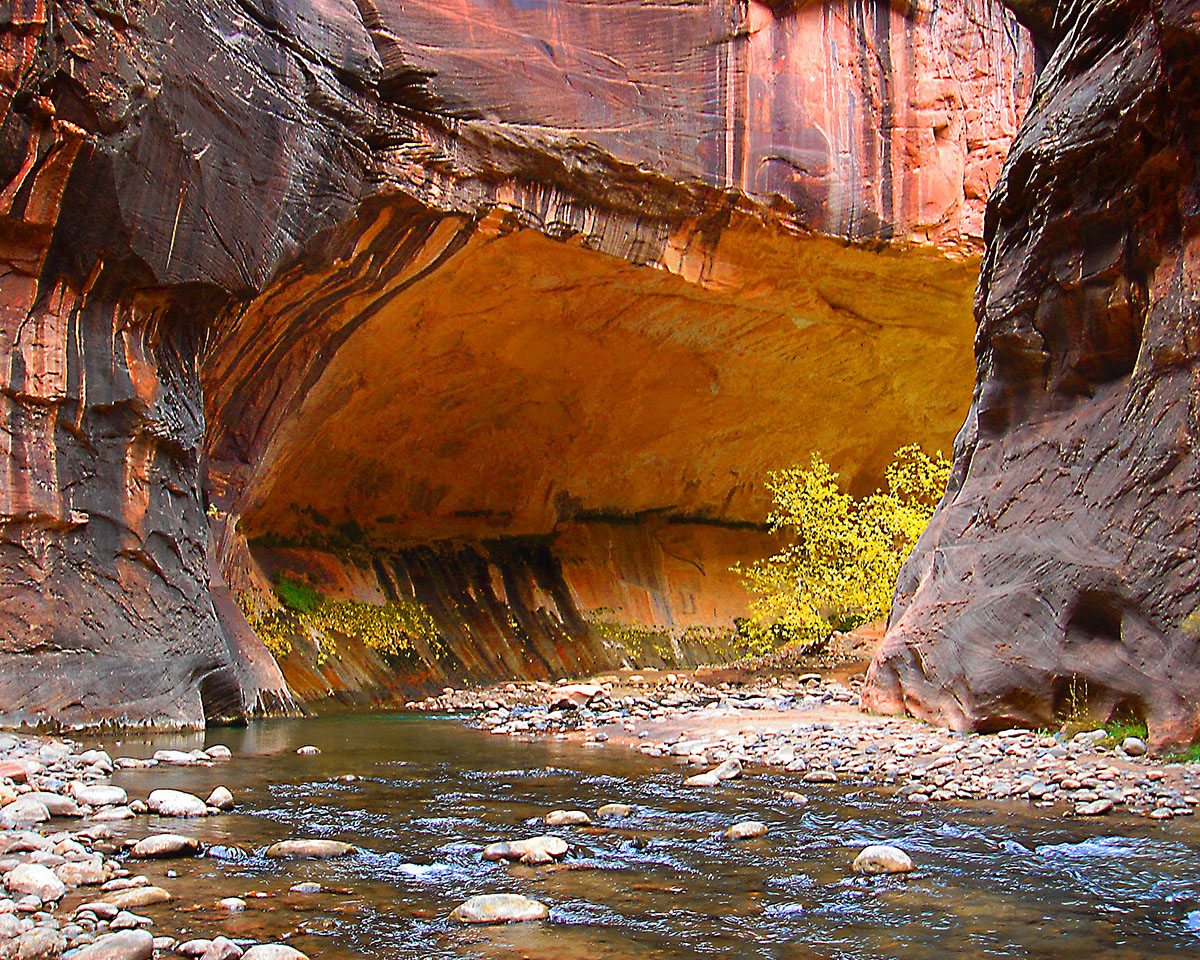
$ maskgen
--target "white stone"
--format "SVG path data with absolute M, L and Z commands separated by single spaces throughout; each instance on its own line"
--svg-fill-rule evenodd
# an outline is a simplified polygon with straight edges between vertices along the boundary
M 854 872 L 868 875 L 906 873 L 913 869 L 912 860 L 905 851 L 890 845 L 872 845 L 863 849 L 854 860 L 852 868 Z

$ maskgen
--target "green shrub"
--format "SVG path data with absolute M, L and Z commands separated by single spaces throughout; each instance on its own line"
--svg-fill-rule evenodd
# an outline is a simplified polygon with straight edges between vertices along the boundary
M 316 609 L 324 599 L 323 595 L 314 587 L 306 582 L 282 573 L 274 579 L 273 586 L 275 595 L 284 608 L 299 613 L 308 613 Z
M 822 642 L 835 630 L 844 631 L 887 615 L 899 570 L 930 519 L 949 478 L 950 462 L 939 454 L 931 458 L 914 445 L 901 448 L 886 472 L 886 489 L 858 500 L 840 488 L 839 475 L 816 453 L 807 468 L 796 467 L 771 473 L 767 485 L 774 498 L 774 508 L 767 518 L 773 533 L 786 532 L 793 540 L 782 551 L 760 562 L 734 568 L 755 598 L 743 628 L 763 649 L 790 642 L 808 647 Z

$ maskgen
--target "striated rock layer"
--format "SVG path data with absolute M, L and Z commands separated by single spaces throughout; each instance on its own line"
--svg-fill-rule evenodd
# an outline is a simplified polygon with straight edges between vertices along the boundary
M 1196 531 L 1200 457 L 1197 453 L 1200 337 L 1200 241 L 1197 113 L 1200 109 L 1200 23 L 1195 2 L 1097 3 L 1014 2 L 1051 55 L 988 209 L 988 248 L 976 302 L 978 379 L 970 414 L 959 436 L 950 490 L 900 578 L 889 632 L 870 674 L 866 701 L 878 710 L 908 711 L 964 730 L 1048 724 L 1075 716 L 1145 718 L 1156 747 L 1193 740 L 1200 732 L 1200 578 Z
M 820 449 L 863 490 L 901 442 L 943 443 L 961 420 L 969 383 L 970 299 L 985 201 L 1032 89 L 1033 48 L 1013 18 L 992 0 L 905 4 L 866 0 L 795 5 L 719 0 L 698 3 L 331 0 L 93 3 L 88 0 L 15 0 L 0 18 L 0 214 L 4 471 L 0 479 L 0 720 L 189 724 L 288 706 L 285 678 L 242 616 L 242 587 L 263 590 L 264 549 L 321 550 L 366 563 L 429 548 L 442 558 L 485 554 L 500 539 L 543 542 L 569 593 L 534 610 L 563 641 L 539 654 L 526 630 L 504 634 L 511 656 L 488 659 L 496 637 L 466 630 L 450 665 L 422 660 L 425 679 L 484 670 L 563 672 L 602 649 L 571 618 L 620 600 L 622 622 L 687 630 L 738 610 L 726 567 L 767 548 L 758 530 L 734 546 L 721 534 L 761 520 L 763 473 Z M 632 532 L 609 542 L 594 523 L 671 528 L 650 550 Z M 698 572 L 693 580 L 644 567 L 660 553 Z

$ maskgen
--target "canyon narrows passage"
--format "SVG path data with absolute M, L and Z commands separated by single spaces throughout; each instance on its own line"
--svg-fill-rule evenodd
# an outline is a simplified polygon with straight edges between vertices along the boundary
M 627 659 L 686 664 L 718 655 L 746 599 L 729 566 L 771 550 L 763 477 L 819 449 L 859 492 L 872 488 L 902 442 L 947 448 L 960 425 L 950 494 L 901 578 L 891 629 L 867 684 L 868 703 L 972 729 L 1049 722 L 1071 685 L 1084 684 L 1096 712 L 1127 711 L 1147 720 L 1154 745 L 1189 741 L 1198 727 L 1197 581 L 1191 527 L 1196 486 L 1192 264 L 1196 26 L 1187 3 L 992 2 L 646 3 L 315 0 L 100 5 L 79 0 L 17 0 L 0 26 L 6 375 L 0 600 L 0 706 L 6 721 L 185 725 L 292 709 L 296 698 L 369 701 L 450 681 L 590 672 Z M 272 657 L 270 624 L 279 582 L 317 585 L 351 626 L 388 604 L 408 627 L 390 650 L 345 643 L 337 658 Z

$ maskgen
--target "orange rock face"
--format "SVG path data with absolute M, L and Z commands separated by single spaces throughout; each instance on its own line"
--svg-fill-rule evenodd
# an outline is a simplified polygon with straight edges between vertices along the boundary
M 1032 44 L 994 0 L 799 4 L 522 2 L 166 2 L 102 16 L 76 0 L 21 0 L 0 29 L 0 95 L 6 108 L 0 158 L 5 372 L 0 576 L 0 717 L 189 723 L 286 705 L 287 684 L 239 612 L 238 599 L 293 562 L 337 594 L 348 577 L 377 599 L 401 587 L 387 571 L 429 575 L 404 589 L 432 605 L 452 653 L 395 665 L 414 685 L 456 676 L 548 675 L 610 663 L 614 653 L 588 625 L 600 617 L 673 636 L 730 621 L 746 603 L 727 567 L 771 548 L 761 529 L 764 473 L 821 450 L 861 491 L 902 442 L 946 446 L 968 403 L 972 296 L 984 201 L 1032 91 Z M 334 687 L 318 671 L 295 686 L 316 697 Z M 366 563 L 372 585 L 346 571 Z

